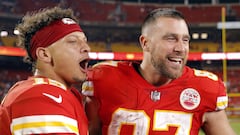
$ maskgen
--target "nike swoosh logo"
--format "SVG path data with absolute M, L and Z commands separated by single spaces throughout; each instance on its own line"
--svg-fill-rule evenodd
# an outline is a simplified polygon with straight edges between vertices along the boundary
M 62 103 L 62 96 L 60 95 L 57 97 L 54 96 L 46 93 L 42 93 L 43 95 L 48 97 L 58 103 Z

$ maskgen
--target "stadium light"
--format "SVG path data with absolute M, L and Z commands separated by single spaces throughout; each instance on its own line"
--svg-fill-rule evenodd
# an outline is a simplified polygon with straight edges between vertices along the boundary
M 8 36 L 8 32 L 6 31 L 1 31 L 0 34 L 1 37 L 4 37 Z
M 228 21 L 230 22 L 225 22 L 223 25 L 223 22 L 218 22 L 217 25 L 217 29 L 222 29 L 224 25 L 225 29 L 240 29 L 240 21 L 233 21 L 235 22 Z
M 199 34 L 197 33 L 193 33 L 192 36 L 193 39 L 199 39 Z
M 201 33 L 201 39 L 207 39 L 208 37 L 208 33 Z
M 192 33 L 192 39 L 203 39 L 204 40 L 208 38 L 208 33 L 204 32 L 202 33 L 198 34 L 200 33 Z

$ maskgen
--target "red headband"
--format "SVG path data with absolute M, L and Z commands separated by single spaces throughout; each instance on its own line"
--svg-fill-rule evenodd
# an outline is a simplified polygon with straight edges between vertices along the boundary
M 63 19 L 54 21 L 47 26 L 46 26 L 38 31 L 38 33 L 37 31 L 33 37 L 32 37 L 30 45 L 31 45 L 31 50 L 30 48 L 31 55 L 34 60 L 36 60 L 36 49 L 39 47 L 46 47 L 50 45 L 66 35 L 72 32 L 77 31 L 83 32 L 80 26 L 73 20 L 69 18 L 61 18 Z

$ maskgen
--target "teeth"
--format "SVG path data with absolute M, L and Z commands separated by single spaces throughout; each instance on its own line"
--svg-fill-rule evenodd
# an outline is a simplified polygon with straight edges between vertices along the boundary
M 180 63 L 181 62 L 181 58 L 170 58 L 171 61 L 179 62 Z

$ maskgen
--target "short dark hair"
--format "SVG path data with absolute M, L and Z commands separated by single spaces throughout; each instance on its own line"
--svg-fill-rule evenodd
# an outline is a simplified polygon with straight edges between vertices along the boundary
M 148 14 L 145 18 L 142 25 L 142 32 L 143 30 L 144 29 L 147 24 L 148 26 L 148 24 L 153 22 L 156 21 L 157 18 L 162 17 L 169 17 L 178 19 L 182 19 L 185 20 L 185 18 L 181 12 L 174 9 L 168 8 L 157 8 L 159 9 L 155 9 Z
M 18 45 L 21 47 L 25 48 L 25 49 L 27 52 L 28 56 L 26 56 L 25 61 L 29 63 L 34 64 L 35 61 L 33 59 L 30 52 L 31 48 L 31 40 L 34 34 L 38 31 L 44 27 L 48 25 L 52 22 L 66 17 L 66 18 L 70 18 L 72 19 L 78 23 L 78 21 L 77 19 L 74 15 L 72 9 L 63 9 L 59 7 L 55 7 L 51 8 L 47 8 L 41 9 L 37 11 L 29 12 L 22 18 L 22 22 L 16 26 L 16 28 L 19 32 L 18 39 Z

